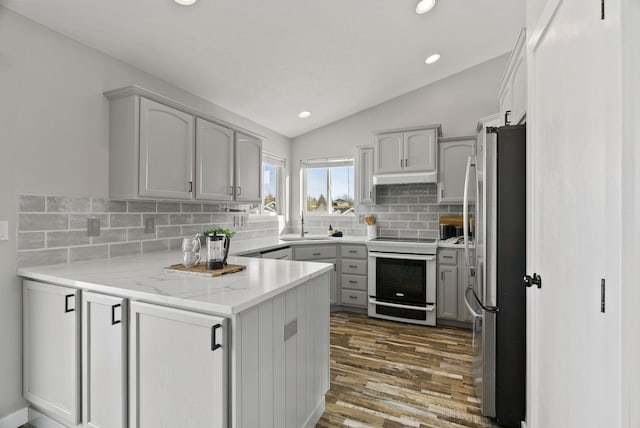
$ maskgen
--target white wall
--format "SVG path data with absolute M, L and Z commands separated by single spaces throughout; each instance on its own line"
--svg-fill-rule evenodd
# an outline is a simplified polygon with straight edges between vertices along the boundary
M 298 222 L 300 207 L 299 196 L 299 160 L 331 156 L 355 155 L 357 145 L 373 144 L 375 130 L 381 130 L 441 123 L 444 136 L 459 136 L 475 134 L 475 129 L 479 119 L 498 112 L 497 90 L 505 69 L 509 53 L 496 58 L 439 81 L 373 107 L 303 135 L 294 138 L 292 146 L 292 199 L 292 220 Z
M 528 32 L 529 35 L 533 31 L 543 10 L 546 5 L 548 0 L 526 0 L 526 20 Z
M 231 112 L 172 86 L 150 75 L 51 31 L 0 6 L 0 156 L 0 220 L 9 219 L 11 241 L 0 243 L 0 403 L 0 419 L 25 405 L 22 399 L 21 304 L 21 287 L 16 275 L 16 194 L 23 193 L 108 197 L 108 101 L 101 95 L 104 91 L 129 85 L 134 83 L 174 99 L 211 115 L 268 137 L 263 149 L 288 159 L 290 155 L 290 139 Z

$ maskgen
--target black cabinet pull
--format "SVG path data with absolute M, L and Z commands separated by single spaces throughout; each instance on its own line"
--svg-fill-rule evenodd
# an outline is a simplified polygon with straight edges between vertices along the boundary
M 115 304 L 111 306 L 111 324 L 113 325 L 121 323 L 122 317 L 122 312 L 121 315 L 120 320 L 115 321 L 115 312 L 116 308 L 120 308 L 121 306 L 121 304 Z
M 352 284 L 357 284 L 358 282 L 359 281 L 349 280 L 349 283 Z
M 349 253 L 356 253 L 359 251 L 355 250 L 349 250 Z
M 357 296 L 352 296 L 354 295 L 348 297 L 353 300 L 357 299 Z
M 221 324 L 217 324 L 211 327 L 211 351 L 214 351 L 222 347 L 222 345 L 216 343 L 216 331 L 217 329 L 222 327 Z
M 194 182 L 190 181 L 188 182 L 189 188 L 188 192 L 192 193 L 193 191 L 193 183 Z
M 355 269 L 358 267 L 354 265 L 349 265 L 349 268 Z
M 71 297 L 75 297 L 75 294 L 69 294 L 65 296 L 65 313 L 71 312 L 75 311 L 75 308 L 69 308 L 69 298 Z
M 319 256 L 322 254 L 318 252 L 319 253 L 312 253 L 312 256 Z

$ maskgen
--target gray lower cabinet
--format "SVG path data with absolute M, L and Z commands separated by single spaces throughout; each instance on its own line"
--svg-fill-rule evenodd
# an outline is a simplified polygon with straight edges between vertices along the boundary
M 341 293 L 340 294 L 340 303 L 346 306 L 363 307 L 367 307 L 367 249 L 365 245 L 341 245 L 340 276 Z
M 330 276 L 330 304 L 333 305 L 338 303 L 338 289 L 337 266 L 337 247 L 334 243 L 327 245 L 302 245 L 293 247 L 294 256 L 294 260 L 301 261 L 312 261 L 328 263 L 333 263 L 334 268 Z
M 464 295 L 468 282 L 468 277 L 464 263 L 464 251 L 460 249 L 438 249 L 438 256 L 437 297 L 437 316 L 438 322 L 443 321 L 452 321 L 466 323 L 472 322 L 472 317 L 465 305 L 464 300 Z

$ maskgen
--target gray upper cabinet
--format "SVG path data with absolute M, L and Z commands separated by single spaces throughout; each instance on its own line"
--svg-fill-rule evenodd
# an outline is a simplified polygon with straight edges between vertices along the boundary
M 377 134 L 374 143 L 374 153 L 373 184 L 393 184 L 416 183 L 435 182 L 438 168 L 437 143 L 441 130 L 440 125 L 429 125 L 423 127 L 386 131 Z
M 403 133 L 404 157 L 403 169 L 407 172 L 433 172 L 437 171 L 437 160 L 436 156 L 437 150 L 437 136 L 435 128 L 434 129 L 423 130 L 407 132 Z
M 373 172 L 373 147 L 360 147 L 358 151 L 358 203 L 373 203 L 374 199 Z
M 199 118 L 196 121 L 196 198 L 205 200 L 226 201 L 233 201 L 234 195 L 234 173 L 233 169 L 234 161 L 234 131 Z
M 391 173 L 402 172 L 404 155 L 403 154 L 403 133 L 399 132 L 394 133 L 382 134 L 376 136 L 375 145 L 375 150 L 376 154 L 375 159 L 375 173 Z
M 525 47 L 526 39 L 526 30 L 522 29 L 520 33 L 513 49 L 505 71 L 504 77 L 499 88 L 498 95 L 500 107 L 500 111 L 502 123 L 507 120 L 513 125 L 520 124 L 526 121 L 527 95 L 526 51 Z
M 236 133 L 235 154 L 235 200 L 239 202 L 259 202 L 261 199 L 261 194 L 262 144 L 260 140 L 240 133 Z
M 261 194 L 262 150 L 262 140 L 248 131 L 242 131 L 176 102 L 141 88 L 134 86 L 104 93 L 110 102 L 109 189 L 111 199 L 160 199 L 253 202 L 259 202 Z
M 473 156 L 475 152 L 476 136 L 463 137 L 441 138 L 439 144 L 438 197 L 438 203 L 458 203 L 463 201 L 464 183 L 468 156 Z M 469 190 L 471 199 L 475 194 L 475 188 Z
M 140 158 L 139 191 L 140 196 L 145 197 L 192 199 L 193 175 L 193 146 L 194 138 L 193 131 L 194 117 L 175 109 L 145 98 L 140 99 Z

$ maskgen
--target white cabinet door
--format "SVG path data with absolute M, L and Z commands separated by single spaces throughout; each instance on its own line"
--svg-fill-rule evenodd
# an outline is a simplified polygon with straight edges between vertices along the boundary
M 224 319 L 218 317 L 132 301 L 130 306 L 129 385 L 129 428 L 179 427 L 190 428 L 211 427 L 227 427 L 227 345 Z
M 235 199 L 239 202 L 258 202 L 261 200 L 262 144 L 260 140 L 236 132 L 235 157 Z
M 234 131 L 199 118 L 196 121 L 196 181 L 195 186 L 196 198 L 201 200 L 232 201 L 234 193 L 233 175 L 234 155 Z
M 358 169 L 359 167 L 358 176 L 359 180 L 358 201 L 360 203 L 373 203 L 374 197 L 373 174 L 373 148 L 368 147 L 358 149 Z
M 23 280 L 23 381 L 25 399 L 43 411 L 68 424 L 75 425 L 80 423 L 80 404 L 81 400 L 80 369 L 80 292 L 75 289 L 51 285 L 28 280 Z
M 140 98 L 140 149 L 139 190 L 140 196 L 182 199 L 191 199 L 193 179 L 192 173 L 193 165 L 194 125 L 194 117 L 190 115 L 146 98 Z
M 526 115 L 527 97 L 526 49 L 525 51 L 526 31 L 523 29 L 519 35 L 507 65 L 504 77 L 499 89 L 498 96 L 500 108 L 501 126 L 507 121 L 512 125 L 523 123 Z
M 458 270 L 457 266 L 449 266 L 443 265 L 438 268 L 439 271 L 437 285 L 437 318 L 456 320 L 458 319 Z
M 83 347 L 82 353 L 83 367 L 83 426 L 94 428 L 123 428 L 127 426 L 127 368 L 126 364 L 127 346 L 126 342 L 128 325 L 125 299 L 84 291 L 82 301 L 82 313 Z
M 438 197 L 438 203 L 462 202 L 463 198 L 465 171 L 468 157 L 473 155 L 476 139 L 475 135 L 468 137 L 441 139 L 439 143 Z M 475 196 L 475 188 L 470 189 L 470 197 L 472 201 Z
M 401 172 L 404 161 L 403 160 L 403 133 L 398 132 L 396 133 L 381 134 L 376 136 L 375 144 L 374 148 L 375 152 L 375 160 L 374 171 L 376 174 L 383 173 L 390 173 Z
M 426 172 L 437 171 L 437 129 L 422 130 L 403 133 L 404 153 L 403 170 L 406 172 Z

